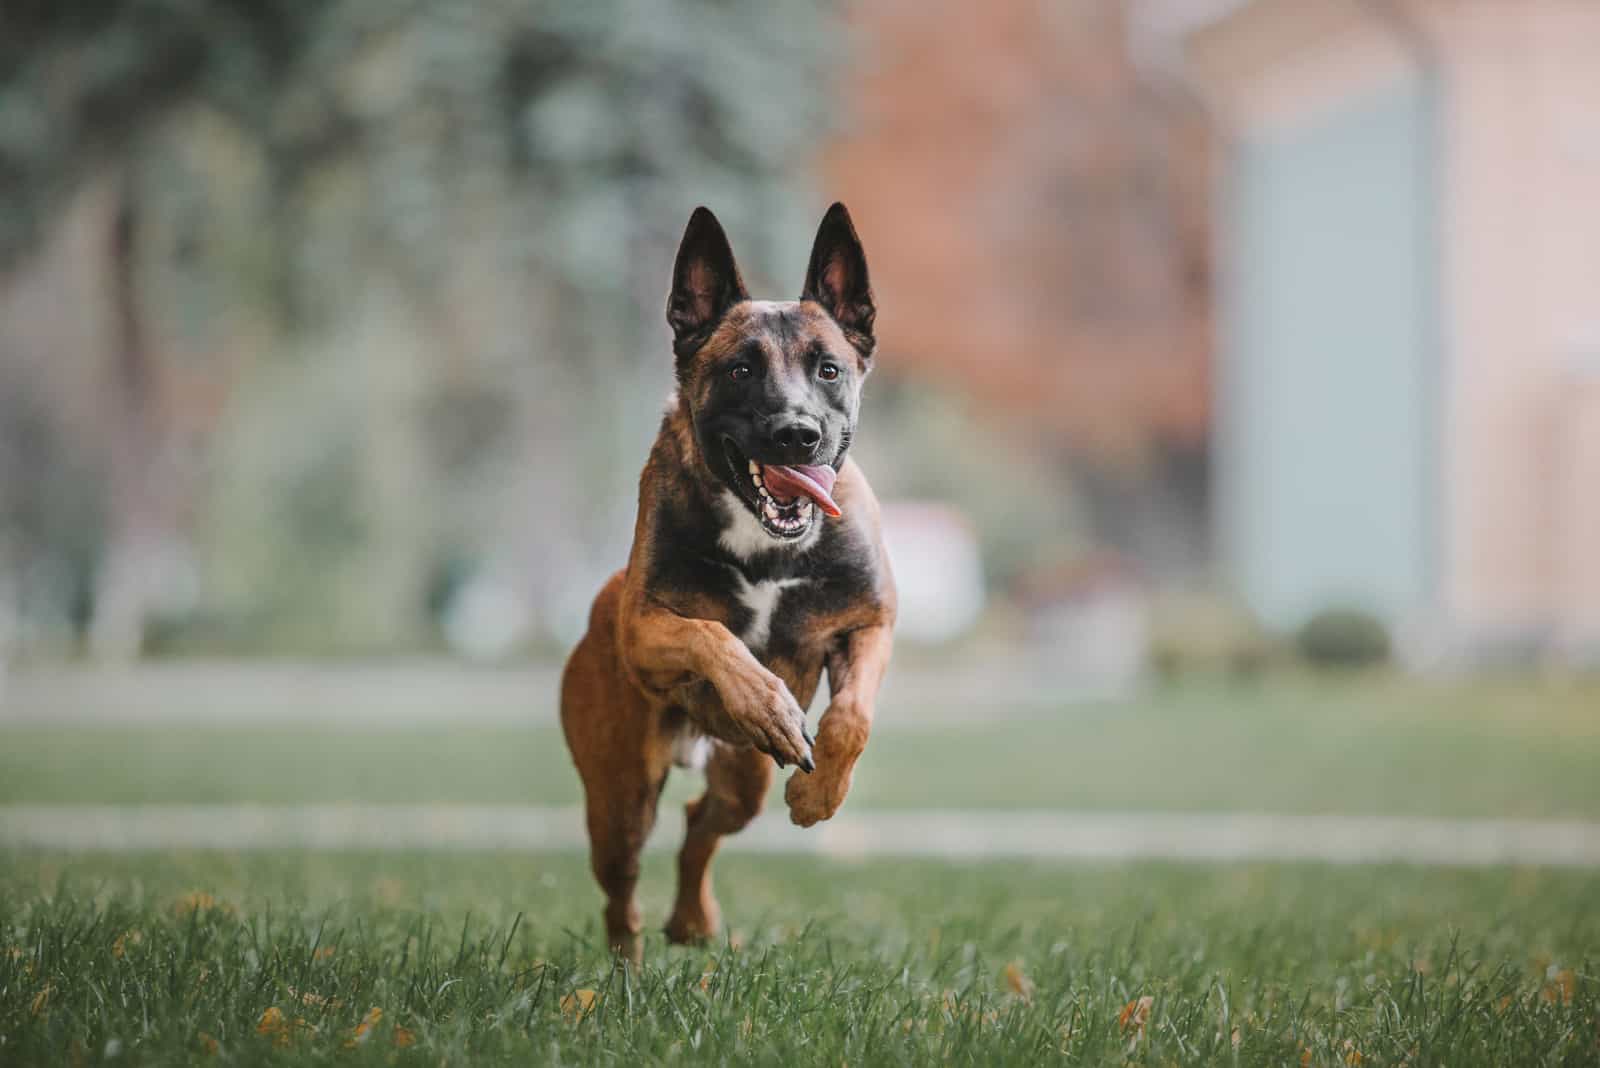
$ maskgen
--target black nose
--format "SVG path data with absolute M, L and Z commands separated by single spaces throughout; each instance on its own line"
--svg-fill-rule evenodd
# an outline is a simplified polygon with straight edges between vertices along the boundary
M 820 426 L 812 420 L 803 417 L 789 420 L 774 427 L 770 434 L 771 442 L 784 460 L 794 462 L 803 461 L 812 458 L 821 440 Z

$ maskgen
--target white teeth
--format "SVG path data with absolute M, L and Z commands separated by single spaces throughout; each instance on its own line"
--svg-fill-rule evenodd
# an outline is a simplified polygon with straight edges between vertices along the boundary
M 759 475 L 752 475 L 751 478 L 753 484 L 759 487 L 763 485 L 763 478 Z
M 764 487 L 759 487 L 759 495 L 764 499 L 770 499 L 770 495 L 768 490 Z
M 761 469 L 759 464 L 752 460 L 748 462 L 748 470 L 751 475 L 759 475 Z

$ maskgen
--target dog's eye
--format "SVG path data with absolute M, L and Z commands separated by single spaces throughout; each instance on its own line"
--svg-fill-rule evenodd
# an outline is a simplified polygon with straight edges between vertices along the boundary
M 751 367 L 747 364 L 738 364 L 733 367 L 727 372 L 730 379 L 737 382 L 745 380 L 749 378 L 753 372 Z
M 818 373 L 821 378 L 826 381 L 832 381 L 837 379 L 840 374 L 840 370 L 838 366 L 831 362 L 824 362 L 819 366 Z

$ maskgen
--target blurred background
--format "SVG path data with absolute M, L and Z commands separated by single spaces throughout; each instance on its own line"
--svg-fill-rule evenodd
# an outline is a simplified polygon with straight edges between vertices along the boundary
M 548 717 L 556 669 L 602 579 L 626 559 L 639 471 L 671 380 L 663 301 L 677 236 L 697 203 L 720 214 L 755 294 L 797 296 L 812 233 L 826 203 L 847 201 L 864 239 L 882 314 L 857 454 L 881 495 L 904 600 L 892 708 L 979 719 L 1088 699 L 1157 703 L 1156 736 L 1192 698 L 1297 710 L 1335 687 L 1337 718 L 1477 700 L 1498 725 L 1559 703 L 1570 755 L 1594 743 L 1596 691 L 1581 680 L 1600 647 L 1600 8 L 1583 0 L 1037 0 L 806 3 L 301 0 L 13 0 L 0 9 L 0 652 L 12 680 L 0 706 L 25 719 L 194 702 L 200 720 L 251 702 L 276 709 L 329 692 L 328 707 L 521 708 Z M 1568 811 L 1532 786 L 1510 790 L 1506 810 Z M 1487 768 L 1501 736 L 1477 731 Z M 333 690 L 281 688 L 314 676 Z

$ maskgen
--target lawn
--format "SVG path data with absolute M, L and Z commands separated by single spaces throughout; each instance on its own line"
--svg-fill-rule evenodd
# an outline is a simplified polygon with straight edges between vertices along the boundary
M 1600 1053 L 1600 877 L 1590 873 L 1297 867 L 1071 867 L 746 859 L 732 851 L 718 873 L 732 939 L 708 948 L 679 949 L 651 940 L 642 972 L 615 971 L 598 943 L 597 896 L 580 857 L 499 855 L 0 856 L 0 1064 L 133 1063 L 603 1063 L 1038 1064 L 1430 1065 L 1595 1064 Z M 670 861 L 651 858 L 643 891 L 648 924 L 661 922 Z
M 1321 680 L 1292 676 L 1239 686 L 1197 686 L 1152 693 L 1136 701 L 984 710 L 890 706 L 855 779 L 851 808 L 1042 808 L 1374 814 L 1462 817 L 1600 817 L 1600 690 L 1564 688 L 1515 680 L 1466 688 L 1387 679 Z M 0 726 L 0 802 L 397 802 L 566 803 L 578 800 L 578 782 L 547 709 L 528 726 L 276 726 L 268 724 L 86 727 Z M 689 796 L 696 779 L 678 775 L 670 787 L 669 801 Z

